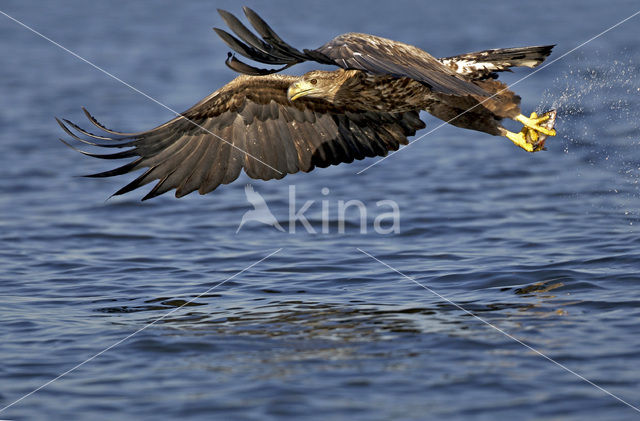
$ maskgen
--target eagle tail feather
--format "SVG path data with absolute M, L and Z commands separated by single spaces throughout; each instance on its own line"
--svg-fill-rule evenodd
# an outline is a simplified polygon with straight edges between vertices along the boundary
M 440 62 L 457 72 L 473 79 L 484 79 L 496 77 L 495 72 L 510 71 L 510 67 L 535 67 L 542 63 L 550 54 L 555 45 L 546 45 L 542 46 L 535 46 L 487 50 L 438 59 Z

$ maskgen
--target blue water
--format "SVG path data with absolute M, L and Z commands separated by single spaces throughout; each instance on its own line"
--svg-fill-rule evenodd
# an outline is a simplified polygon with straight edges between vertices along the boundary
M 85 106 L 107 126 L 126 131 L 146 130 L 173 117 L 169 111 L 0 15 L 0 266 L 0 408 L 8 405 L 112 345 L 117 345 L 0 413 L 0 419 L 93 420 L 135 419 L 244 420 L 422 420 L 426 419 L 627 420 L 640 418 L 640 413 L 515 341 L 519 340 L 634 406 L 640 405 L 640 75 L 639 17 L 634 18 L 516 85 L 525 112 L 558 107 L 557 137 L 547 141 L 548 151 L 529 155 L 501 138 L 444 126 L 358 176 L 374 159 L 265 182 L 241 179 L 206 196 L 194 194 L 178 200 L 169 194 L 141 204 L 144 191 L 105 200 L 131 177 L 95 180 L 75 176 L 109 169 L 112 164 L 81 156 L 56 140 L 64 135 L 53 119 L 54 115 L 85 123 L 80 107 Z M 172 108 L 184 110 L 234 77 L 222 64 L 228 50 L 210 29 L 223 24 L 214 9 L 241 10 L 234 1 L 172 2 L 44 2 L 4 0 L 0 9 Z M 551 61 L 638 10 L 637 1 L 541 1 L 526 7 L 517 2 L 298 2 L 279 0 L 267 4 L 248 0 L 292 45 L 314 48 L 343 31 L 368 32 L 416 44 L 439 56 L 496 47 L 557 43 Z M 248 205 L 243 188 L 251 181 L 287 232 L 251 221 L 235 234 Z M 389 210 L 375 204 L 388 199 L 399 204 L 399 233 L 377 233 L 373 220 Z M 314 200 L 305 214 L 316 234 L 297 223 L 293 234 L 288 223 L 290 186 L 295 186 L 296 210 Z M 357 210 L 351 207 L 340 232 L 339 202 L 361 200 L 368 215 L 363 232 Z M 512 84 L 530 71 L 519 70 L 502 78 Z M 416 138 L 441 123 L 424 114 L 428 126 Z M 357 250 L 368 252 L 406 277 Z

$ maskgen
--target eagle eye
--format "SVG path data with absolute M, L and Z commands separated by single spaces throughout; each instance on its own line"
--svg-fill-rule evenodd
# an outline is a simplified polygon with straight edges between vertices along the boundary
M 313 78 L 315 79 L 311 79 L 310 82 L 312 85 L 316 85 L 317 83 L 317 79 Z

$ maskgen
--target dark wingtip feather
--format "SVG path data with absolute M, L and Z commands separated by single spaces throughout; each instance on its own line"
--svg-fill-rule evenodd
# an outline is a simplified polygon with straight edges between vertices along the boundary
M 254 48 L 268 55 L 279 57 L 279 58 L 289 60 L 290 58 L 283 55 L 280 55 L 275 52 L 271 46 L 260 39 L 253 33 L 234 15 L 229 12 L 219 9 L 217 10 L 227 25 L 240 39 Z
M 223 41 L 227 46 L 236 52 L 245 56 L 246 57 L 254 59 L 251 49 L 246 45 L 224 30 L 219 28 L 214 27 L 213 29 L 216 33 Z
M 83 129 L 74 123 L 69 120 L 65 119 L 62 120 L 77 131 L 84 135 L 88 136 L 95 139 L 104 140 L 119 140 L 109 137 L 107 137 L 94 134 Z
M 284 64 L 289 62 L 290 60 L 283 61 L 282 59 L 264 53 L 245 44 L 229 33 L 219 28 L 212 28 L 222 40 L 233 50 L 246 57 L 259 62 L 267 64 Z
M 265 41 L 281 53 L 296 59 L 304 61 L 308 59 L 305 54 L 286 43 L 257 13 L 248 7 L 244 5 L 243 10 L 247 18 L 256 31 L 260 34 Z
M 98 146 L 108 148 L 113 148 L 117 147 L 130 146 L 128 143 L 124 144 L 100 144 L 83 139 L 78 136 L 69 130 L 69 128 L 61 121 L 56 117 L 56 121 L 65 132 L 66 133 L 73 138 L 83 143 L 93 146 Z M 72 125 L 72 127 L 78 127 L 66 119 L 64 121 L 68 124 Z
M 142 161 L 142 157 L 119 167 L 111 170 L 98 173 L 91 174 L 85 175 L 82 177 L 93 178 L 101 178 L 114 176 L 121 175 L 125 174 L 137 169 L 137 165 Z
M 95 125 L 95 126 L 108 133 L 114 134 L 119 136 L 130 137 L 140 134 L 138 131 L 138 133 L 132 132 L 133 133 L 115 131 L 107 128 L 100 123 L 95 119 L 85 107 L 81 107 L 84 113 L 91 123 Z
M 114 193 L 112 196 L 116 196 L 124 194 L 134 190 L 146 184 L 151 180 L 146 179 L 153 169 L 154 167 L 150 168 L 138 177 Z
M 59 138 L 60 141 L 67 146 L 75 151 L 87 156 L 103 159 L 118 159 L 129 158 L 137 155 L 135 149 L 120 152 L 111 154 L 97 154 L 84 151 L 72 145 L 63 139 Z
M 83 153 L 84 154 L 85 152 L 77 148 L 69 143 L 63 139 L 62 138 L 58 138 L 58 140 L 68 147 L 72 149 L 77 152 Z
M 66 133 L 74 138 L 79 140 L 84 141 L 83 139 L 80 138 L 69 130 L 66 126 L 58 117 L 54 117 L 56 121 L 59 125 L 65 132 Z M 85 141 L 86 143 L 90 143 L 86 141 Z
M 274 69 L 263 69 L 251 66 L 237 59 L 233 54 L 229 53 L 225 63 L 229 68 L 239 73 L 255 76 L 259 76 L 272 74 L 280 72 L 292 66 L 294 64 L 288 64 L 280 68 Z
M 170 186 L 164 186 L 164 184 L 167 180 L 171 174 L 171 173 L 164 177 L 157 183 L 155 185 L 140 201 L 145 201 L 152 198 L 159 196 L 167 192 L 173 188 Z
M 56 117 L 55 118 L 60 126 L 67 134 L 80 141 L 91 144 L 93 144 L 79 137 L 72 132 L 70 130 L 66 125 L 67 124 L 84 134 L 87 134 L 86 132 L 70 121 L 66 119 L 61 120 Z M 88 134 L 91 137 L 102 140 L 112 140 L 109 138 L 105 138 L 95 135 Z
M 56 117 L 55 119 L 60 126 L 68 135 L 77 140 L 83 143 L 91 146 L 95 146 L 107 148 L 117 148 L 128 147 L 133 146 L 132 142 L 128 142 L 116 144 L 105 144 L 92 142 L 88 140 L 81 138 L 72 132 L 70 130 L 61 120 Z M 64 119 L 64 123 L 65 122 L 81 133 L 86 134 L 88 133 L 68 120 Z M 102 138 L 88 134 L 90 137 L 102 139 Z M 110 138 L 105 138 L 103 139 L 115 140 Z
M 145 201 L 160 195 L 161 193 L 160 194 L 156 193 L 156 192 L 158 188 L 161 184 L 161 182 L 158 182 L 153 188 L 153 189 L 140 199 L 142 200 L 140 201 Z

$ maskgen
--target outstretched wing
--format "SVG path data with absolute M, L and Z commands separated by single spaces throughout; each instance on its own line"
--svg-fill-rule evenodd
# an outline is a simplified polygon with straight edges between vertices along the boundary
M 90 177 L 104 177 L 121 175 L 147 167 L 145 172 L 114 194 L 118 196 L 156 180 L 160 180 L 142 200 L 148 199 L 174 189 L 178 198 L 196 190 L 204 194 L 235 180 L 243 169 L 249 177 L 259 179 L 279 179 L 290 173 L 311 171 L 314 167 L 324 167 L 367 157 L 382 156 L 408 142 L 406 138 L 425 126 L 416 111 L 396 114 L 369 112 L 356 109 L 338 108 L 326 102 L 309 98 L 302 98 L 292 103 L 287 100 L 286 91 L 290 84 L 299 79 L 291 76 L 270 75 L 256 77 L 240 76 L 181 115 L 151 130 L 137 133 L 126 133 L 110 130 L 101 125 L 85 110 L 90 121 L 108 135 L 99 135 L 88 132 L 68 120 L 58 121 L 67 134 L 84 143 L 107 148 L 130 148 L 121 152 L 109 154 L 96 154 L 80 151 L 86 155 L 106 159 L 136 158 L 131 162 L 112 170 L 90 175 Z
M 424 51 L 411 45 L 371 35 L 352 33 L 341 35 L 316 50 L 307 50 L 299 51 L 282 40 L 264 20 L 248 7 L 243 7 L 245 15 L 259 36 L 255 35 L 234 16 L 228 12 L 222 10 L 218 11 L 236 37 L 219 28 L 213 28 L 226 44 L 239 54 L 258 62 L 273 65 L 284 65 L 283 68 L 271 70 L 257 68 L 242 62 L 230 55 L 226 62 L 229 67 L 241 73 L 257 75 L 279 72 L 283 69 L 304 61 L 314 61 L 324 64 L 332 64 L 347 69 L 356 69 L 375 74 L 386 74 L 398 77 L 408 77 L 427 85 L 434 91 L 452 95 L 477 95 L 486 97 L 490 95 Z

